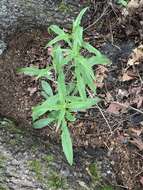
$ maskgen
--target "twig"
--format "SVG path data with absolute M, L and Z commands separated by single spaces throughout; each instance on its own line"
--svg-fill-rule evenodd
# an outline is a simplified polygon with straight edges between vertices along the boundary
M 109 123 L 104 114 L 101 108 L 97 105 L 96 105 L 103 117 L 109 129 L 111 134 L 113 134 L 113 132 L 110 125 L 109 124 Z
M 90 28 L 96 24 L 104 15 L 111 12 L 110 10 L 108 13 L 107 9 L 111 6 L 109 5 L 108 5 L 98 19 L 94 20 L 96 21 L 94 22 L 84 29 L 84 31 Z
M 114 103 L 115 103 L 122 106 L 126 108 L 129 108 L 138 112 L 142 114 L 143 114 L 143 111 L 142 111 L 131 106 L 127 106 L 127 105 L 114 101 L 116 102 L 111 102 Z
M 110 125 L 109 124 L 109 123 L 104 114 L 102 110 L 98 105 L 97 103 L 96 107 L 98 108 L 102 115 L 105 121 L 106 122 L 111 134 L 113 134 L 113 132 Z M 88 89 L 87 90 L 87 91 L 90 97 L 93 98 L 94 97 Z

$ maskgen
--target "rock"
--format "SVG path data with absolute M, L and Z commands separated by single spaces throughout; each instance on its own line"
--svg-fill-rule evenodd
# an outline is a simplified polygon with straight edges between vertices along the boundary
M 5 51 L 7 46 L 6 43 L 4 41 L 0 40 L 0 54 L 1 56 L 4 51 L 4 49 Z
M 9 35 L 14 34 L 14 32 L 19 31 L 24 31 L 28 29 L 35 28 L 47 27 L 49 24 L 54 23 L 58 23 L 64 25 L 69 25 L 73 19 L 79 12 L 82 6 L 84 6 L 84 3 L 80 3 L 80 0 L 73 1 L 71 0 L 62 1 L 58 0 L 6 0 L 1 0 L 0 3 L 0 39 L 5 40 L 7 41 L 6 37 Z M 1 48 L 1 41 L 0 43 L 0 55 L 2 51 Z
M 75 155 L 76 158 L 78 156 L 78 161 L 76 161 L 72 167 L 67 164 L 61 153 L 60 147 L 51 143 L 46 141 L 41 137 L 36 136 L 32 131 L 27 132 L 23 129 L 19 129 L 23 135 L 22 144 L 20 136 L 17 136 L 17 127 L 5 122 L 0 121 L 0 131 L 4 131 L 0 135 L 0 189 L 28 190 L 45 190 L 49 189 L 54 190 L 54 189 L 61 190 L 67 189 L 71 190 L 84 189 L 88 189 L 93 190 L 98 189 L 98 182 L 102 182 L 100 176 L 109 177 L 110 181 L 115 182 L 113 172 L 110 162 L 103 153 L 100 158 L 94 155 L 92 156 L 87 156 L 87 152 L 80 158 L 78 155 Z M 16 146 L 10 142 L 10 135 L 12 133 L 16 142 L 20 144 Z M 90 168 L 91 173 L 95 176 L 91 176 L 87 168 Z M 95 163 L 99 163 L 100 167 L 96 167 Z M 97 180 L 96 176 L 99 176 L 99 181 Z M 100 174 L 102 175 L 95 175 Z M 100 161 L 97 160 L 100 159 Z

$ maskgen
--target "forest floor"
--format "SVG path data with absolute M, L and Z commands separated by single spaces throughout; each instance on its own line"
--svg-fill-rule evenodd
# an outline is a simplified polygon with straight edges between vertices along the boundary
M 114 189 L 142 190 L 143 186 L 143 42 L 143 5 L 142 1 L 130 1 L 127 7 L 111 3 L 104 1 L 93 1 L 88 15 L 83 24 L 85 29 L 84 38 L 106 55 L 113 62 L 109 67 L 101 66 L 95 67 L 95 71 L 97 78 L 96 82 L 98 95 L 103 101 L 95 108 L 91 109 L 86 112 L 82 112 L 77 115 L 77 121 L 70 124 L 70 129 L 73 139 L 75 156 L 73 170 L 78 171 L 86 171 L 89 177 L 86 181 L 97 178 L 97 186 L 88 189 L 94 189 L 108 185 Z M 5 59 L 9 61 L 12 59 L 11 55 L 16 55 L 16 63 L 20 62 L 21 67 L 35 65 L 41 68 L 45 68 L 52 59 L 48 50 L 43 48 L 52 36 L 46 31 L 32 30 L 24 33 L 19 32 L 10 40 L 8 48 L 12 50 Z M 22 88 L 21 96 L 15 96 L 17 106 L 21 100 L 27 107 L 22 115 L 30 115 L 31 105 L 35 105 L 41 100 L 39 82 L 33 78 L 22 75 L 16 75 L 17 84 Z M 38 136 L 42 137 L 42 140 L 53 142 L 58 145 L 60 141 L 59 135 L 51 128 L 47 127 L 33 132 Z M 99 167 L 101 171 L 101 180 L 96 171 L 95 167 Z M 88 187 L 82 182 L 83 188 L 87 189 Z M 17 86 L 17 92 L 21 92 Z M 18 115 L 17 112 L 12 114 Z M 98 166 L 93 165 L 97 163 Z

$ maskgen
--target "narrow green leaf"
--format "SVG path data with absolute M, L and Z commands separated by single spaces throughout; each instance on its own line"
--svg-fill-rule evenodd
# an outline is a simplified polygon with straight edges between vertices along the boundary
M 63 120 L 62 127 L 62 132 L 61 137 L 63 150 L 67 160 L 70 165 L 74 164 L 73 163 L 73 151 L 72 142 L 69 131 L 67 125 L 68 124 L 64 121 Z
M 66 119 L 71 122 L 74 122 L 76 120 L 75 116 L 71 113 L 67 111 L 66 112 Z
M 83 39 L 83 28 L 79 26 L 77 27 L 76 28 L 72 34 L 73 42 L 73 51 L 75 55 L 79 52 L 81 45 L 82 47 Z
M 69 83 L 66 87 L 67 91 L 67 95 L 68 93 L 69 95 L 74 91 L 76 87 L 76 83 Z
M 84 14 L 88 8 L 88 7 L 85 8 L 81 10 L 81 11 L 74 22 L 73 23 L 73 31 L 74 31 L 76 27 L 80 25 L 81 21 L 82 18 Z
M 60 46 L 58 45 L 56 46 L 54 46 L 53 51 L 53 55 L 52 53 L 53 59 L 53 63 L 57 74 L 59 74 L 61 71 L 63 65 L 65 64 L 64 61 L 62 50 Z
M 92 65 L 89 65 L 87 61 L 88 61 L 87 59 L 82 56 L 78 56 L 80 57 L 77 57 L 77 63 L 80 68 L 80 72 L 82 73 L 82 76 L 84 80 L 84 83 L 87 84 L 90 89 L 95 93 L 96 93 L 96 86 L 94 82 L 96 78 L 95 77 L 92 67 Z
M 68 102 L 77 101 L 83 101 L 81 97 L 77 96 L 67 96 L 66 99 Z
M 50 96 L 46 94 L 45 91 L 41 91 L 41 95 L 46 99 L 50 98 L 48 97 Z
M 111 63 L 111 62 L 106 56 L 101 54 L 102 55 L 93 56 L 87 60 L 88 64 L 92 66 L 97 65 L 101 65 L 99 64 L 103 65 L 106 65 Z
M 56 40 L 55 40 L 51 42 L 51 41 L 47 44 L 45 48 L 54 44 L 58 42 L 59 41 L 63 40 L 69 44 L 70 47 L 71 45 L 70 38 L 71 38 L 69 34 L 67 33 L 62 29 L 58 26 L 56 25 L 51 25 L 48 29 L 48 30 L 52 30 L 54 33 L 58 35 L 56 38 Z M 61 40 L 58 40 L 59 39 Z
M 79 67 L 75 67 L 75 73 L 77 81 L 77 88 L 81 97 L 83 98 L 81 99 L 85 99 L 86 97 L 86 93 L 85 84 L 83 79 L 81 75 Z
M 48 82 L 47 82 L 43 80 L 42 79 L 41 84 L 42 88 L 45 93 L 49 96 L 53 96 L 53 92 Z
M 54 121 L 54 118 L 44 118 L 46 119 L 41 119 L 33 123 L 33 128 L 38 129 L 40 129 L 48 125 Z
M 58 120 L 60 110 L 58 111 L 53 111 L 49 113 L 48 112 L 48 117 L 51 118 L 55 118 L 53 119 Z
M 61 69 L 61 71 L 58 77 L 58 92 L 61 103 L 65 103 L 66 94 L 66 90 L 65 79 L 63 71 Z
M 18 69 L 17 70 L 18 73 L 23 73 L 27 75 L 33 76 L 38 75 L 40 71 L 39 70 L 37 67 L 27 67 Z
M 94 81 L 95 81 L 95 77 L 94 75 L 94 79 L 93 79 L 91 75 L 86 71 L 89 71 L 84 68 L 81 68 L 82 75 L 84 79 L 85 82 L 90 89 L 96 94 L 96 86 Z
M 65 109 L 62 109 L 59 113 L 58 117 L 57 128 L 57 130 L 60 126 L 65 116 Z
M 34 121 L 44 114 L 48 111 L 51 111 L 56 110 L 56 111 L 61 109 L 61 106 L 57 104 L 57 101 L 60 99 L 56 96 L 51 96 L 53 97 L 50 97 L 45 101 L 41 104 L 36 106 L 32 109 L 32 115 L 33 121 Z
M 92 98 L 87 98 L 86 100 L 82 101 L 73 101 L 70 103 L 69 103 L 67 107 L 72 110 L 74 111 L 78 111 L 88 109 L 92 107 L 92 106 L 97 104 L 99 102 L 99 98 L 94 98 L 90 99 Z
M 56 34 L 60 35 L 64 35 L 67 34 L 63 31 L 64 30 L 59 27 L 60 26 L 54 25 L 52 25 L 47 29 L 51 30 Z
M 87 42 L 84 42 L 83 45 L 83 47 L 89 51 L 89 52 L 100 56 L 101 55 L 100 51 L 97 50 L 97 49 Z
M 45 47 L 46 48 L 55 44 L 56 43 L 65 39 L 65 36 L 61 35 L 54 38 L 54 39 L 49 42 L 48 43 Z
M 93 80 L 95 80 L 94 71 L 93 73 L 92 65 L 89 65 L 87 61 L 89 61 L 87 59 L 82 56 L 78 56 L 80 57 L 77 57 L 77 63 L 81 63 L 79 64 L 78 65 L 80 69 L 84 69 L 84 73 L 86 73 L 86 74 L 91 76 Z
M 37 76 L 37 78 L 50 76 L 49 68 L 41 69 L 38 68 L 33 66 L 32 68 L 32 66 L 30 67 L 22 68 L 17 71 L 23 73 L 24 73 L 24 74 L 32 76 Z

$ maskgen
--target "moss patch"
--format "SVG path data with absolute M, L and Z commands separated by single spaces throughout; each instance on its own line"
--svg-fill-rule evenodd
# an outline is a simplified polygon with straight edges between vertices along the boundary
M 101 177 L 100 170 L 96 163 L 91 163 L 88 168 L 88 171 L 91 177 L 93 182 L 95 183 L 99 183 L 101 181 Z
M 5 156 L 0 154 L 0 190 L 10 190 L 6 187 L 7 186 L 3 184 L 5 184 L 4 179 L 4 175 L 6 168 L 5 169 L 6 165 L 7 157 L 5 157 Z
M 0 128 L 5 129 L 8 131 L 13 134 L 24 134 L 25 131 L 17 127 L 13 121 L 6 118 L 4 118 L 0 120 Z
M 0 156 L 0 170 L 4 168 L 6 163 L 7 158 L 5 156 L 1 155 Z
M 0 190 L 9 190 L 9 188 L 4 185 L 0 184 Z
M 53 173 L 49 176 L 48 181 L 47 187 L 48 185 L 48 187 L 53 189 L 56 190 L 60 189 L 65 190 L 63 189 L 68 189 L 67 183 L 66 179 L 65 179 L 59 174 L 55 172 L 51 172 Z
M 31 169 L 35 174 L 36 178 L 41 182 L 43 181 L 42 171 L 42 167 L 41 162 L 37 159 L 32 161 L 31 162 L 30 160 L 29 165 Z
M 61 12 L 65 12 L 65 14 L 68 10 L 69 12 L 71 8 L 70 7 L 67 3 L 66 4 L 64 0 L 62 0 L 58 7 L 58 8 Z
M 59 173 L 53 170 L 51 166 L 50 167 L 50 162 L 51 164 L 53 160 L 53 156 L 52 155 L 49 155 L 42 157 L 42 159 L 38 159 L 30 161 L 29 162 L 28 166 L 30 167 L 30 170 L 34 171 L 35 177 L 41 184 L 45 186 L 45 188 L 49 188 L 53 190 L 57 190 L 60 189 L 65 190 L 63 189 L 68 189 L 67 180 Z
M 47 155 L 42 158 L 47 164 L 48 164 L 54 161 L 54 157 L 51 155 Z

